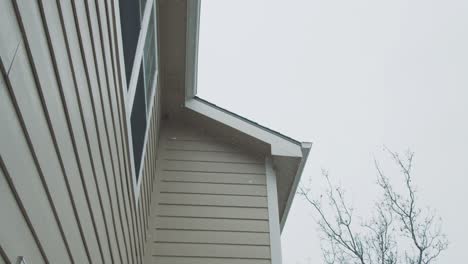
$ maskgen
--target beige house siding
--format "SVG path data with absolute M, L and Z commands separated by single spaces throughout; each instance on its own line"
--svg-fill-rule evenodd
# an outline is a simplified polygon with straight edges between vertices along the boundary
M 199 263 L 210 264 L 214 263 L 259 264 L 270 263 L 270 246 L 268 204 L 264 157 L 256 157 L 229 144 L 220 142 L 213 138 L 199 134 L 189 128 L 166 128 L 161 132 L 160 143 L 160 153 L 158 157 L 157 197 L 154 203 L 155 209 L 151 223 L 152 234 L 151 263 L 168 264 Z
M 46 0 L 33 1 L 1 0 L 0 5 L 1 42 L 0 52 L 1 64 L 0 87 L 0 206 L 1 210 L 0 241 L 0 263 L 16 263 L 17 256 L 25 256 L 28 263 L 142 263 L 148 232 L 151 196 L 155 170 L 155 160 L 158 132 L 159 102 L 153 108 L 148 141 L 141 179 L 142 185 L 139 195 L 135 195 L 130 164 L 126 115 L 124 107 L 121 61 L 116 41 L 118 29 L 118 1 L 110 0 L 93 1 L 89 0 L 60 1 Z

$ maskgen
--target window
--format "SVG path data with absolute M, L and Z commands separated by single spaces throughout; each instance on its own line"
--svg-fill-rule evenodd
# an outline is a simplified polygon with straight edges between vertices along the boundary
M 155 35 L 155 30 L 148 30 L 146 36 L 145 42 L 143 59 L 144 63 L 144 69 L 146 97 L 147 99 L 146 103 L 147 107 L 147 111 L 149 111 L 150 101 L 154 86 L 152 84 L 154 79 L 156 63 Z M 154 21 L 155 17 L 154 16 L 155 12 L 151 12 L 150 25 L 155 25 Z
M 147 1 L 145 0 L 134 0 L 135 2 L 139 2 L 140 10 L 139 9 L 140 13 L 140 17 L 142 21 L 143 19 L 144 14 L 146 3 Z
M 142 162 L 144 156 L 149 124 L 151 117 L 151 113 L 150 109 L 154 98 L 157 79 L 157 63 L 156 5 L 153 0 L 120 0 L 120 8 L 122 35 L 125 69 L 127 84 L 126 98 L 127 110 L 130 111 L 130 117 L 128 121 L 130 129 L 129 134 L 132 150 L 133 160 L 134 183 L 138 188 L 139 184 Z
M 136 171 L 136 179 L 137 181 L 139 176 L 137 172 L 141 164 L 141 159 L 143 152 L 144 139 L 147 123 L 145 92 L 143 88 L 144 83 L 143 80 L 143 72 L 141 67 L 140 69 L 135 94 L 134 103 L 131 114 L 131 125 L 132 139 L 133 149 L 134 163 Z
M 140 29 L 140 5 L 139 1 L 132 1 L 120 0 L 120 8 L 121 26 L 123 46 L 125 69 L 127 80 L 127 89 L 129 89 L 129 83 L 135 57 L 136 49 L 137 47 Z

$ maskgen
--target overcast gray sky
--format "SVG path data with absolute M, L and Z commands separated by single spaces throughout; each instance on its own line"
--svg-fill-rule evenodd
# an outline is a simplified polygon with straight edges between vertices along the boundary
M 390 1 L 362 0 L 297 0 L 293 1 L 257 0 L 202 0 L 199 60 L 198 94 L 203 98 L 297 139 L 315 143 L 302 178 L 312 178 L 313 191 L 318 194 L 323 188 L 321 168 L 329 169 L 331 177 L 342 183 L 358 212 L 368 213 L 378 194 L 375 184 L 374 155 L 390 171 L 392 164 L 381 151 L 383 144 L 395 151 L 403 151 L 410 147 L 416 154 L 414 175 L 422 205 L 431 205 L 443 217 L 444 227 L 451 244 L 438 263 L 463 263 L 466 259 L 468 243 L 468 0 L 394 0 Z M 311 208 L 300 198 L 295 198 L 282 238 L 284 264 L 307 263 L 322 263 L 321 252 Z

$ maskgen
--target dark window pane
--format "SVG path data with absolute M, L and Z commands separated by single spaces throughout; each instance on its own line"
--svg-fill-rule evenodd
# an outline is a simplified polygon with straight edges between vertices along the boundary
M 140 3 L 140 19 L 143 20 L 144 12 L 146 4 L 147 1 L 145 0 L 141 0 L 139 1 Z M 138 2 L 138 0 L 134 0 L 132 1 Z
M 121 27 L 123 44 L 124 58 L 125 68 L 127 80 L 127 88 L 130 81 L 134 58 L 135 58 L 136 49 L 140 30 L 140 12 L 139 1 L 127 0 L 120 0 L 120 11 Z
M 135 174 L 138 181 L 138 174 L 141 164 L 146 126 L 147 125 L 146 114 L 145 97 L 143 76 L 142 67 L 140 67 L 140 71 L 138 76 L 138 80 L 136 88 L 134 101 L 131 116 L 131 121 L 132 139 L 134 159 L 135 169 Z
M 144 50 L 144 63 L 145 79 L 145 83 L 147 103 L 147 108 L 149 108 L 150 103 L 151 95 L 153 91 L 153 83 L 155 75 L 157 65 L 156 56 L 156 44 L 155 46 L 156 41 L 155 36 L 156 38 L 155 23 L 155 11 L 153 7 L 150 19 L 146 36 Z

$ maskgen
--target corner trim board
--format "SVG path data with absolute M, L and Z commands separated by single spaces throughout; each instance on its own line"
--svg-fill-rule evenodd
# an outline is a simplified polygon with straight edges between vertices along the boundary
M 265 160 L 267 184 L 268 208 L 269 220 L 270 242 L 271 258 L 271 264 L 281 264 L 282 262 L 280 233 L 281 233 L 280 227 L 277 191 L 276 174 L 274 170 L 271 156 L 266 156 Z
M 300 163 L 289 192 L 288 199 L 287 199 L 285 208 L 281 217 L 281 221 L 280 225 L 281 231 L 282 231 L 285 225 L 290 208 L 291 208 L 292 202 L 295 196 L 296 192 L 301 176 L 309 155 L 312 145 L 312 143 L 307 142 L 303 142 L 302 145 L 302 149 L 303 155 Z

